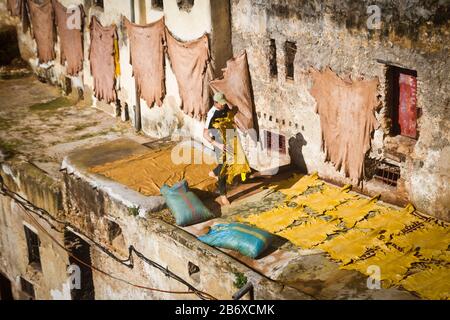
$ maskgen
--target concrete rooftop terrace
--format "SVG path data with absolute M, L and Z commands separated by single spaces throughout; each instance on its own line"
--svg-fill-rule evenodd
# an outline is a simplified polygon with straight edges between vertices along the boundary
M 147 197 L 103 176 L 89 172 L 87 168 L 146 152 L 159 143 L 163 143 L 135 133 L 130 124 L 121 122 L 119 118 L 113 118 L 100 111 L 77 102 L 73 97 L 62 97 L 59 89 L 40 82 L 32 75 L 21 79 L 0 80 L 0 134 L 1 148 L 11 159 L 30 162 L 56 180 L 62 180 L 61 166 L 69 174 L 87 183 L 95 190 L 100 190 L 114 202 L 120 203 L 128 208 L 139 207 L 139 216 L 132 219 L 164 225 L 172 223 L 161 196 Z M 229 250 L 219 250 L 206 246 L 194 238 L 206 232 L 209 226 L 224 221 L 247 205 L 274 201 L 263 187 L 272 182 L 287 177 L 292 173 L 288 172 L 268 180 L 260 179 L 230 190 L 232 205 L 228 208 L 218 208 L 212 199 L 205 199 L 206 205 L 216 212 L 220 211 L 217 218 L 201 224 L 183 228 L 178 228 L 178 232 L 185 233 L 192 246 L 202 248 L 203 252 L 213 252 L 234 264 L 247 268 L 258 277 L 270 280 L 289 290 L 288 294 L 280 294 L 279 298 L 354 299 L 413 299 L 417 297 L 408 292 L 397 288 L 374 290 L 367 289 L 367 277 L 355 271 L 342 270 L 320 250 L 302 250 L 285 240 L 276 241 L 262 258 L 255 260 L 247 258 Z

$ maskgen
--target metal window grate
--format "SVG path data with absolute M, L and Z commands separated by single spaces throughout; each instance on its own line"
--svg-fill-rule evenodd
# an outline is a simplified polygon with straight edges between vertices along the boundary
M 396 187 L 397 186 L 397 182 L 400 177 L 400 168 L 397 166 L 383 162 L 382 162 L 377 165 L 375 172 L 374 178 L 381 181 L 386 184 Z

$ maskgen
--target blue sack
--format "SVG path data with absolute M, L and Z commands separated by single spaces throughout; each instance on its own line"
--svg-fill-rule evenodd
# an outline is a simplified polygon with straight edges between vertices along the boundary
M 269 245 L 272 240 L 272 235 L 266 231 L 240 223 L 232 223 L 228 224 L 219 224 L 212 227 L 208 234 L 198 237 L 199 240 L 212 246 L 235 250 L 248 257 L 255 258 L 259 256 Z
M 175 218 L 177 226 L 186 226 L 202 222 L 215 217 L 210 211 L 193 192 L 189 191 L 187 182 L 184 180 L 177 183 L 171 187 L 164 185 L 161 187 L 160 191 L 163 196 L 168 207 Z

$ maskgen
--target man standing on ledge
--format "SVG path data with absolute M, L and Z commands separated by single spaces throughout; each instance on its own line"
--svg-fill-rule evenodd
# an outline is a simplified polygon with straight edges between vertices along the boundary
M 203 135 L 206 140 L 213 145 L 217 157 L 218 165 L 214 170 L 209 173 L 210 176 L 216 178 L 218 181 L 218 187 L 220 195 L 218 202 L 222 205 L 229 205 L 230 203 L 226 195 L 226 175 L 222 174 L 222 169 L 224 165 L 224 152 L 230 152 L 222 139 L 220 134 L 217 129 L 215 129 L 213 125 L 216 120 L 226 118 L 232 110 L 228 102 L 222 93 L 218 92 L 213 96 L 214 104 L 207 114 Z

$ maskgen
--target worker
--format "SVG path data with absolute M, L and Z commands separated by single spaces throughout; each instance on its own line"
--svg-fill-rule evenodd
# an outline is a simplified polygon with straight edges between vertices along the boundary
M 226 195 L 226 175 L 221 173 L 224 165 L 224 152 L 231 152 L 222 139 L 220 134 L 217 129 L 214 128 L 214 122 L 219 119 L 228 117 L 230 112 L 232 112 L 232 108 L 222 92 L 215 93 L 213 98 L 214 104 L 208 112 L 205 123 L 203 136 L 214 148 L 218 163 L 217 167 L 209 173 L 210 176 L 216 178 L 218 182 L 218 188 L 220 196 L 217 200 L 222 205 L 229 205 L 230 203 Z

